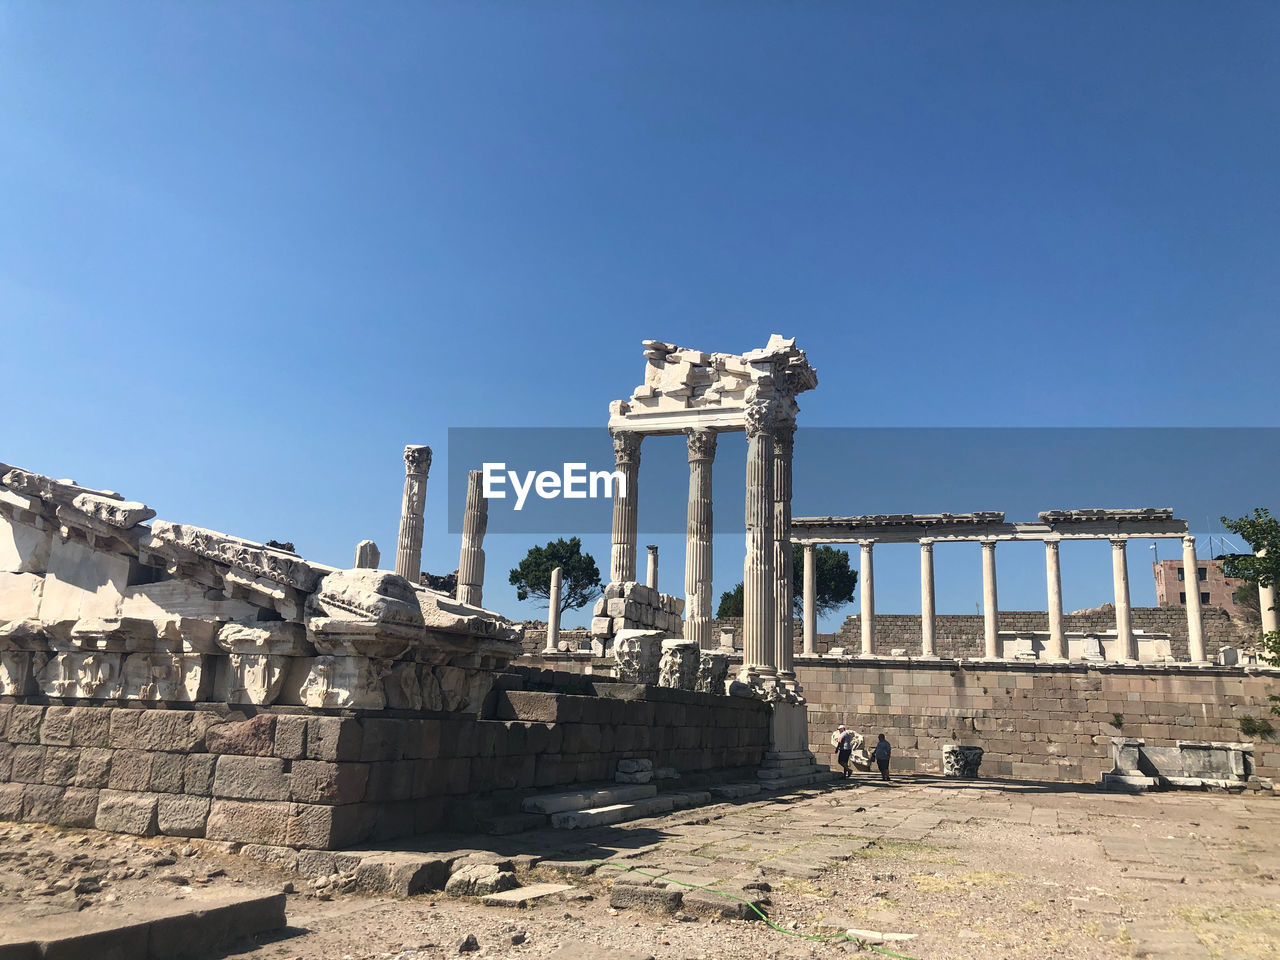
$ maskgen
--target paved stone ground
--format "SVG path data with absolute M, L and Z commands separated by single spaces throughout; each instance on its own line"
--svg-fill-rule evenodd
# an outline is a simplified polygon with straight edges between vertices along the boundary
M 838 957 L 870 948 L 912 958 L 1280 958 L 1280 801 L 1265 796 L 1188 793 L 1123 796 L 1072 784 L 908 778 L 885 785 L 870 781 L 687 811 L 666 817 L 585 831 L 538 831 L 510 837 L 432 838 L 415 845 L 422 850 L 478 849 L 513 858 L 523 883 L 556 882 L 573 888 L 524 909 L 483 906 L 478 900 L 430 894 L 406 900 L 360 894 L 343 882 L 317 892 L 306 880 L 196 840 L 190 845 L 21 825 L 0 828 L 0 919 L 67 916 L 154 897 L 181 897 L 197 886 L 290 890 L 288 932 L 223 954 L 265 960 L 457 957 L 464 937 L 475 936 L 477 956 L 615 960 L 745 957 Z M 680 887 L 685 899 L 676 915 L 610 904 L 625 879 L 649 884 L 639 897 L 660 900 L 669 881 L 769 899 L 765 909 L 776 926 L 709 915 L 732 901 Z M 837 939 L 848 928 L 861 931 L 858 942 Z
M 416 959 L 459 955 L 460 940 L 474 934 L 481 956 L 638 958 L 833 957 L 869 948 L 858 943 L 819 941 L 853 927 L 865 942 L 893 955 L 922 958 L 1062 957 L 1072 958 L 1171 957 L 1189 958 L 1280 957 L 1280 803 L 1268 797 L 1199 793 L 1116 796 L 1078 785 L 1000 781 L 956 782 L 914 777 L 885 785 L 864 781 L 837 788 L 705 808 L 658 819 L 581 832 L 545 831 L 498 839 L 468 838 L 465 845 L 544 860 L 521 873 L 525 883 L 568 879 L 577 899 L 556 898 L 522 911 L 436 895 L 403 901 L 339 894 L 333 902 L 291 897 L 290 917 L 295 936 L 263 944 L 246 955 L 256 958 L 328 957 Z M 674 916 L 610 907 L 611 891 L 624 867 L 661 875 L 653 890 L 671 880 L 768 897 L 767 911 L 776 925 L 695 915 L 698 893 Z

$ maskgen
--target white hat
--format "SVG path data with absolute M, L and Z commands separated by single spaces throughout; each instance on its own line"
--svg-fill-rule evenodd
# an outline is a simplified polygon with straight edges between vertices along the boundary
M 846 729 L 846 728 L 844 724 L 840 724 L 837 729 L 842 730 Z

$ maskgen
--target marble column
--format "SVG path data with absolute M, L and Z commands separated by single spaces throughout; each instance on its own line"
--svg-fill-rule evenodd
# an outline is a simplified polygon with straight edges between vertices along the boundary
M 1130 600 L 1125 539 L 1111 539 L 1113 568 L 1114 600 L 1115 605 L 1117 642 L 1120 660 L 1138 661 L 1137 644 L 1131 628 Z M 1192 583 L 1193 588 L 1198 589 L 1198 584 Z M 1194 576 L 1194 566 L 1190 572 Z
M 995 556 L 996 540 L 982 540 L 981 543 L 982 553 L 984 638 L 984 656 L 989 659 L 999 658 L 1000 652 L 998 630 L 998 607 Z
M 1186 593 L 1186 607 L 1188 626 L 1188 646 L 1189 656 L 1192 662 L 1201 663 L 1206 662 L 1203 634 L 1203 622 L 1198 579 L 1195 574 L 1197 567 L 1196 545 L 1194 536 L 1183 536 L 1182 543 L 1184 576 L 1191 580 L 1196 589 L 1188 589 Z
M 773 606 L 775 586 L 773 527 L 774 415 L 773 403 L 758 401 L 749 405 L 746 416 L 747 452 L 745 501 L 746 553 L 744 563 L 744 650 L 741 677 L 748 682 L 772 679 L 776 674 L 772 636 L 774 621 Z
M 625 488 L 621 496 L 615 495 L 613 503 L 610 582 L 636 581 L 637 537 L 638 473 L 640 461 L 641 435 L 630 431 L 619 431 L 612 436 L 615 458 L 615 469 L 623 476 Z
M 1276 609 L 1276 585 L 1273 583 L 1265 587 L 1259 587 L 1259 594 L 1262 630 L 1265 634 L 1280 630 L 1280 618 Z M 1258 557 L 1265 557 L 1267 552 L 1265 547 L 1257 551 Z
M 1046 571 L 1048 598 L 1048 609 L 1049 639 L 1046 651 L 1046 658 L 1053 660 L 1069 660 L 1069 652 L 1064 630 L 1062 590 L 1060 564 L 1060 540 L 1045 540 L 1046 560 Z
M 780 677 L 790 689 L 796 687 L 794 663 L 794 553 L 790 538 L 791 522 L 792 472 L 795 423 L 785 421 L 778 424 L 774 438 L 773 519 L 774 592 L 773 603 L 774 625 L 774 660 Z
M 934 541 L 930 539 L 921 539 L 920 544 L 921 588 L 921 657 L 936 657 L 935 625 L 936 611 L 933 552 Z
M 395 573 L 407 579 L 414 584 L 418 584 L 421 576 L 421 556 L 424 526 L 425 499 L 427 480 L 432 458 L 431 447 L 423 445 L 409 445 L 404 448 L 405 478 L 395 569 Z
M 874 656 L 875 638 L 874 639 L 875 618 L 873 555 L 874 540 L 859 540 L 860 554 L 859 577 L 862 591 L 860 613 L 861 639 L 861 655 L 865 657 Z
M 482 471 L 474 470 L 468 472 L 468 482 L 465 511 L 463 520 L 456 599 L 460 602 L 478 607 L 482 606 L 485 563 L 483 541 L 487 527 L 487 499 L 483 496 Z
M 803 599 L 804 614 L 803 651 L 806 656 L 816 656 L 817 613 L 816 582 L 816 545 L 807 543 L 804 547 Z
M 657 590 L 658 584 L 658 545 L 646 545 L 647 552 L 646 585 L 652 589 Z
M 696 642 L 702 650 L 711 647 L 713 623 L 712 614 L 713 520 L 712 474 L 718 434 L 709 430 L 693 430 L 686 434 L 689 470 L 689 493 L 686 534 L 685 589 L 686 599 L 684 629 L 684 639 Z
M 543 653 L 547 654 L 556 653 L 558 649 L 558 642 L 561 612 L 560 608 L 562 585 L 562 567 L 555 567 L 551 574 L 548 608 L 547 638 Z

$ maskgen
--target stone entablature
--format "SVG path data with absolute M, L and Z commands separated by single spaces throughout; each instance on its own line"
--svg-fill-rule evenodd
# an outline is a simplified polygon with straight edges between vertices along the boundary
M 341 570 L 305 560 L 293 552 L 198 527 L 155 519 L 155 511 L 115 495 L 0 464 L 0 695 L 186 703 L 212 700 L 247 705 L 291 704 L 318 708 L 478 710 L 496 671 L 521 654 L 518 628 L 494 614 L 376 569 Z

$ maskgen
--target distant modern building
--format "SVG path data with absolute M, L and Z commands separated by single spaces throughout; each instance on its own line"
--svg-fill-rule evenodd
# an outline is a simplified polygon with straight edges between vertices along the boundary
M 1201 604 L 1221 607 L 1234 616 L 1246 616 L 1245 609 L 1236 604 L 1233 598 L 1234 592 L 1245 584 L 1244 579 L 1224 577 L 1222 559 L 1199 559 L 1194 570 L 1186 569 L 1181 559 L 1162 561 L 1153 565 L 1158 607 L 1185 607 L 1188 590 L 1199 591 Z

